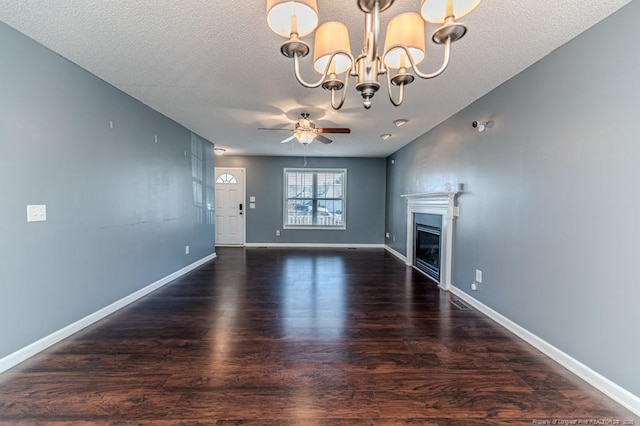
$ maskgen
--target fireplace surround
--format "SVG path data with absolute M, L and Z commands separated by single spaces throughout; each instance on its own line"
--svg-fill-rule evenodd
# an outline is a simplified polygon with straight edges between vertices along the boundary
M 414 267 L 422 272 L 428 274 L 416 264 L 416 215 L 425 214 L 437 215 L 441 218 L 440 222 L 439 273 L 437 277 L 432 274 L 427 275 L 438 283 L 439 287 L 445 290 L 450 290 L 452 283 L 453 237 L 454 220 L 460 214 L 456 205 L 456 197 L 460 192 L 458 188 L 453 189 L 448 184 L 445 191 L 401 195 L 407 199 L 407 237 L 406 260 L 407 265 Z

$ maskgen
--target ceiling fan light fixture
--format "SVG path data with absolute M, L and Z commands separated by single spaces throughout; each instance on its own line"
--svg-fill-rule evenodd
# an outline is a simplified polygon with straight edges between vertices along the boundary
M 318 12 L 316 0 L 267 0 L 267 22 L 270 29 L 277 34 L 288 39 L 293 32 L 301 37 L 309 34 L 315 30 L 318 24 Z
M 443 24 L 450 17 L 455 17 L 455 19 L 459 19 L 470 13 L 472 11 L 478 6 L 481 0 L 421 0 L 421 15 L 426 22 Z
M 350 134 L 351 132 L 350 128 L 338 127 L 316 127 L 315 123 L 309 119 L 309 113 L 300 113 L 300 117 L 297 121 L 293 129 L 273 128 L 259 128 L 259 130 L 293 130 L 292 135 L 280 142 L 284 144 L 296 139 L 302 145 L 306 146 L 312 142 L 317 141 L 324 144 L 331 144 L 333 141 L 322 134 L 329 134 L 333 133 L 340 134 Z
M 392 18 L 387 27 L 384 50 L 386 52 L 385 59 L 385 66 L 395 69 L 406 68 L 411 68 L 411 63 L 407 57 L 406 47 L 414 63 L 419 64 L 425 57 L 425 36 L 424 21 L 418 13 L 412 12 L 408 12 L 396 16 Z M 393 46 L 404 46 L 404 48 L 398 47 Z
M 318 73 L 323 74 L 333 53 L 340 51 L 350 52 L 351 50 L 348 31 L 347 27 L 342 23 L 334 21 L 325 23 L 319 26 L 315 34 L 315 38 L 313 60 L 314 68 Z M 338 53 L 333 58 L 329 73 L 341 74 L 347 71 L 351 66 L 351 60 L 349 56 L 345 54 Z
M 294 133 L 295 138 L 299 141 L 298 142 L 305 146 L 309 144 L 315 139 L 316 135 L 315 131 L 309 130 L 296 130 Z

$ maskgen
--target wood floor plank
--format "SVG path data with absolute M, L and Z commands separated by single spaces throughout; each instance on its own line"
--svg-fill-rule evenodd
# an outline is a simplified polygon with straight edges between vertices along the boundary
M 467 371 L 434 371 L 430 369 L 425 369 L 423 374 L 411 376 L 402 371 L 366 373 L 357 372 L 349 373 L 348 378 L 350 386 L 355 389 L 363 389 L 393 391 L 405 391 L 462 392 L 482 391 L 487 392 L 531 392 L 531 388 L 528 384 L 515 374 L 508 372 L 499 372 L 497 375 L 495 371 L 475 372 L 471 374 Z
M 196 419 L 206 418 L 229 419 L 238 418 L 260 420 L 258 419 L 276 420 L 282 418 L 298 418 L 302 422 L 310 419 L 380 417 L 373 391 L 356 392 L 348 390 L 337 391 L 333 390 L 329 391 L 310 390 L 305 388 L 294 388 L 280 391 L 271 390 L 267 392 L 246 390 L 234 392 L 230 391 L 222 392 L 201 392 L 191 391 L 185 392 L 170 414 L 179 418 Z
M 12 369 L 0 375 L 0 426 L 9 425 L 250 425 L 427 425 L 436 426 L 521 424 L 562 419 L 624 419 L 640 424 L 638 418 L 478 312 L 458 310 L 432 281 L 381 249 L 264 249 L 218 248 L 218 258 Z
M 404 416 L 414 418 L 456 418 L 480 419 L 491 418 L 498 422 L 504 419 L 539 418 L 547 416 L 559 418 L 559 416 L 577 418 L 584 414 L 586 408 L 581 404 L 576 404 L 570 399 L 556 391 L 534 392 L 527 391 L 523 392 L 499 391 L 494 392 L 480 391 L 448 391 L 444 392 L 421 390 L 413 391 L 376 392 L 376 397 L 380 407 L 381 417 L 391 417 Z M 597 405 L 592 408 L 588 409 L 594 417 L 600 418 L 603 413 L 601 406 Z

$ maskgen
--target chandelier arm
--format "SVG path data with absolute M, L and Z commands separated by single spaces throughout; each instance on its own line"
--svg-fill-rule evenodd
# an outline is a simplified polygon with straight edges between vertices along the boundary
M 423 79 L 431 79 L 436 77 L 443 73 L 447 67 L 449 63 L 450 59 L 451 43 L 451 38 L 446 38 L 444 45 L 444 56 L 443 63 L 439 69 L 432 73 L 428 74 L 422 73 L 418 68 L 406 46 L 400 45 L 394 45 L 389 48 L 383 56 L 383 64 L 387 54 L 392 50 L 395 49 L 402 49 L 406 54 L 406 56 L 410 63 L 412 68 L 415 75 Z
M 321 86 L 325 81 L 329 73 L 334 57 L 340 54 L 347 55 L 350 59 L 351 65 L 348 71 L 349 73 L 354 63 L 354 59 L 350 52 L 342 50 L 337 51 L 333 52 L 328 61 L 321 78 L 318 82 L 314 83 L 309 83 L 304 80 L 300 74 L 300 63 L 298 55 L 294 55 L 293 59 L 294 61 L 294 73 L 296 78 L 301 85 L 307 88 L 316 88 Z M 349 74 L 346 74 L 346 80 L 348 81 Z
M 413 59 L 404 46 L 403 48 L 407 53 L 407 55 L 411 63 L 415 75 L 423 79 L 430 79 L 434 78 L 438 76 L 444 72 L 448 65 L 450 60 L 451 44 L 451 38 L 449 37 L 445 40 L 444 47 L 444 56 L 442 66 L 436 71 L 430 74 L 425 74 L 420 71 L 417 67 Z
M 331 105 L 334 110 L 340 110 L 343 105 L 345 101 L 349 82 L 349 74 L 351 71 L 351 66 L 347 72 L 343 89 L 344 89 L 339 104 L 335 105 L 335 95 L 336 89 L 332 89 L 331 92 Z
M 315 83 L 308 83 L 300 76 L 299 56 L 295 54 L 293 58 L 294 62 L 294 74 L 299 83 L 303 86 L 307 88 L 315 88 L 320 87 L 326 78 L 327 74 L 327 69 L 319 81 Z
M 390 101 L 393 105 L 397 107 L 401 105 L 403 101 L 404 93 L 404 88 L 405 84 L 403 83 L 400 84 L 399 93 L 399 100 L 396 102 L 393 97 L 392 90 L 391 85 L 392 87 L 392 85 L 390 73 L 389 71 L 387 74 L 387 80 L 388 96 Z

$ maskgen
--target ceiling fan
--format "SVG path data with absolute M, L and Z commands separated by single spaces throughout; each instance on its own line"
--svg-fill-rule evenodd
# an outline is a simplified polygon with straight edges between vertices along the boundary
M 332 140 L 322 135 L 329 133 L 349 134 L 352 131 L 348 128 L 338 128 L 316 127 L 314 123 L 309 120 L 309 113 L 301 113 L 301 116 L 296 123 L 294 129 L 288 128 L 259 128 L 259 130 L 282 130 L 293 131 L 293 135 L 280 142 L 282 143 L 286 143 L 296 139 L 301 144 L 305 146 L 309 145 L 313 140 L 317 140 L 322 143 L 329 144 L 333 142 Z

